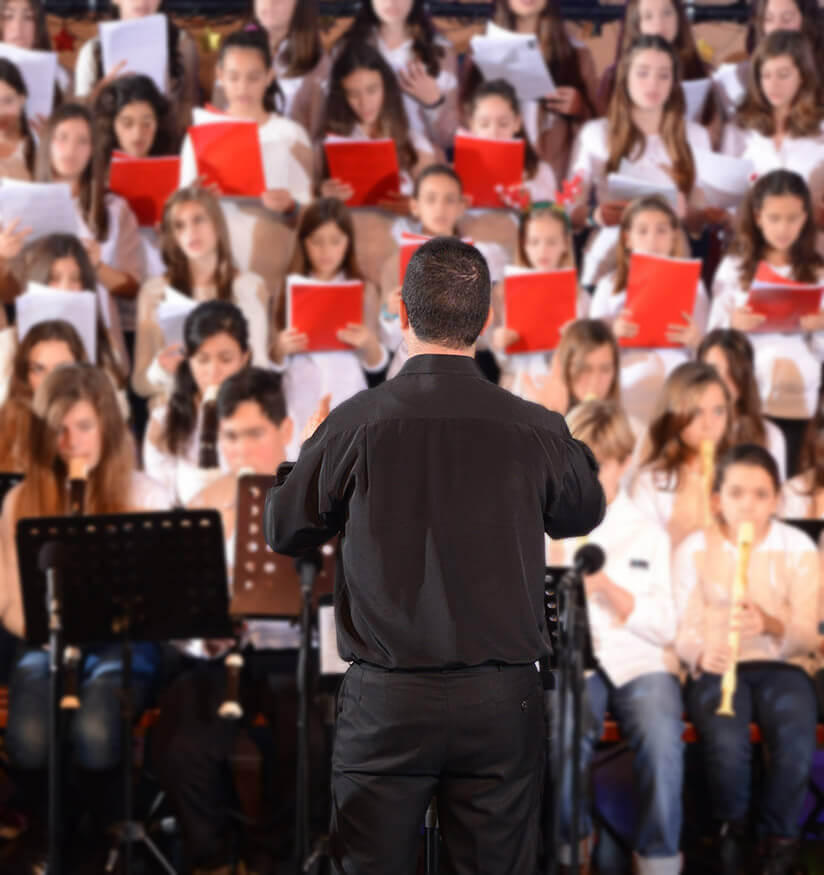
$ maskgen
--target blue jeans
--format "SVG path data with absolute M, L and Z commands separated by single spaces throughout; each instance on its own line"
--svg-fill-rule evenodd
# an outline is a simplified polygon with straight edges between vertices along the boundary
M 70 719 L 68 730 L 74 762 L 83 769 L 101 771 L 113 768 L 120 762 L 122 742 L 120 692 L 122 673 L 120 645 L 108 645 L 95 648 L 92 654 L 84 658 L 80 679 L 80 707 Z M 48 765 L 49 654 L 45 650 L 34 649 L 25 652 L 13 670 L 10 683 L 8 722 L 6 732 L 6 745 L 12 766 L 24 770 L 42 770 Z M 132 677 L 133 713 L 137 716 L 147 705 L 152 679 L 142 671 Z M 136 659 L 136 667 L 144 661 Z M 147 646 L 138 644 L 135 649 Z
M 683 706 L 679 682 L 676 677 L 666 672 L 649 673 L 619 687 L 610 689 L 602 675 L 596 671 L 586 679 L 583 703 L 583 731 L 580 766 L 585 775 L 600 737 L 607 706 L 618 722 L 622 733 L 634 755 L 633 768 L 639 799 L 639 810 L 634 847 L 641 860 L 659 860 L 659 871 L 678 871 L 679 845 L 682 817 L 683 742 Z M 561 822 L 562 837 L 568 842 L 573 813 L 571 806 L 572 769 L 568 767 L 571 762 L 571 700 L 568 700 L 563 756 Z M 593 832 L 588 799 L 582 798 L 579 811 L 579 836 L 583 838 Z M 554 767 L 557 739 L 557 707 L 553 707 L 551 724 L 551 762 Z M 583 777 L 581 786 L 584 791 L 589 782 Z
M 807 674 L 795 666 L 777 662 L 752 662 L 739 664 L 737 686 L 733 702 L 735 717 L 719 716 L 715 713 L 720 700 L 720 676 L 706 673 L 689 685 L 687 692 L 688 712 L 699 734 L 710 791 L 713 815 L 720 821 L 742 821 L 747 817 L 751 794 L 751 749 L 749 724 L 754 721 L 759 727 L 767 753 L 767 768 L 759 806 L 757 824 L 759 835 L 790 838 L 799 836 L 799 822 L 816 745 L 816 700 L 813 686 Z

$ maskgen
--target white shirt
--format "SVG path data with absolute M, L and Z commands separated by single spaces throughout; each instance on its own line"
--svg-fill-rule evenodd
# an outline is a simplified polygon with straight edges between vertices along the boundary
M 606 600 L 598 594 L 587 599 L 587 610 L 594 652 L 602 667 L 616 686 L 622 686 L 645 674 L 655 672 L 678 673 L 678 662 L 673 647 L 676 625 L 670 573 L 670 541 L 665 531 L 641 512 L 622 489 L 607 508 L 603 521 L 587 536 L 587 541 L 601 547 L 607 555 L 603 571 L 611 581 L 631 593 L 635 600 L 633 611 L 622 623 Z M 563 550 L 563 564 L 570 564 L 581 539 L 571 538 L 557 543 Z
M 765 412 L 775 417 L 810 418 L 815 411 L 820 379 L 821 362 L 824 357 L 824 333 L 804 334 L 800 332 L 791 334 L 753 332 L 748 335 L 755 353 L 755 373 Z M 742 288 L 739 277 L 740 259 L 734 256 L 725 256 L 719 266 L 713 282 L 713 300 L 707 329 L 730 328 L 733 309 L 746 305 L 750 290 Z M 791 267 L 773 267 L 776 273 L 786 278 L 791 277 Z
M 810 495 L 811 476 L 809 471 L 798 475 L 785 482 L 782 488 L 780 514 L 783 518 L 797 519 L 814 518 L 814 508 L 815 494 Z
M 571 179 L 579 175 L 582 183 L 576 204 L 587 203 L 594 189 L 596 203 L 606 202 L 608 189 L 606 165 L 609 157 L 608 121 L 605 117 L 585 122 L 579 133 L 573 149 L 568 175 Z M 584 286 L 594 285 L 606 271 L 614 268 L 614 248 L 618 240 L 619 230 L 616 226 L 597 229 L 590 236 L 584 261 L 581 280 Z M 662 169 L 669 170 L 672 166 L 671 158 L 660 135 L 647 136 L 644 150 L 635 158 L 626 157 L 627 161 L 636 168 L 649 168 L 658 177 Z M 699 124 L 687 120 L 685 124 L 687 143 L 693 152 L 697 149 L 711 152 L 712 148 L 707 130 Z M 702 197 L 697 182 L 689 198 L 689 202 L 699 202 Z
M 757 660 L 783 661 L 803 664 L 817 644 L 819 608 L 819 557 L 814 544 L 806 534 L 779 521 L 772 521 L 764 541 L 753 546 L 747 572 L 747 598 L 783 624 L 785 632 L 780 641 L 770 636 L 741 637 L 738 662 Z M 727 639 L 737 552 L 736 545 L 722 536 L 720 530 L 715 528 L 693 533 L 681 544 L 674 556 L 673 581 L 678 623 L 676 651 L 692 672 L 697 673 L 699 660 L 704 651 L 713 644 Z

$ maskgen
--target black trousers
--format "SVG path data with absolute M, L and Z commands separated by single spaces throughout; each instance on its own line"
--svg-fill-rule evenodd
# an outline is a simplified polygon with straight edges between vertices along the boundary
M 531 875 L 537 871 L 540 805 L 544 768 L 544 718 L 540 677 L 533 666 L 485 667 L 454 671 L 412 673 L 387 671 L 356 664 L 348 670 L 339 694 L 336 732 L 332 766 L 332 811 L 331 848 L 333 871 L 347 875 L 414 874 L 425 811 L 433 796 L 437 797 L 440 829 L 444 845 L 441 866 L 444 875 Z

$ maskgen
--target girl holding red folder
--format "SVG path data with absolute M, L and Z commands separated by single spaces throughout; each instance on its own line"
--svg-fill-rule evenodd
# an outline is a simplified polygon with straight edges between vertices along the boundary
M 791 419 L 807 419 L 816 408 L 824 348 L 824 312 L 800 315 L 797 332 L 783 333 L 761 329 L 765 318 L 748 305 L 750 289 L 758 275 L 766 271 L 775 278 L 777 295 L 781 295 L 781 283 L 824 284 L 824 261 L 816 249 L 816 229 L 809 190 L 801 176 L 789 170 L 775 170 L 760 178 L 751 189 L 740 208 L 738 226 L 729 251 L 720 264 L 713 281 L 713 301 L 709 322 L 709 328 L 735 328 L 749 334 L 754 347 L 756 376 L 765 410 L 768 415 Z
M 653 195 L 632 201 L 624 212 L 619 229 L 620 237 L 616 249 L 617 269 L 603 277 L 597 285 L 591 302 L 590 316 L 609 322 L 617 338 L 632 338 L 638 331 L 637 321 L 626 307 L 630 259 L 633 252 L 673 258 L 684 258 L 687 254 L 686 236 L 675 212 L 663 198 Z M 687 360 L 700 341 L 706 326 L 709 310 L 709 300 L 703 282 L 699 281 L 694 296 L 695 302 L 691 312 L 682 314 L 684 321 L 669 326 L 668 341 L 680 345 L 676 348 L 626 349 L 622 351 L 621 382 L 626 408 L 633 415 L 646 422 L 651 412 L 652 405 L 668 374 L 679 364 Z M 661 289 L 663 295 L 670 279 L 662 272 Z

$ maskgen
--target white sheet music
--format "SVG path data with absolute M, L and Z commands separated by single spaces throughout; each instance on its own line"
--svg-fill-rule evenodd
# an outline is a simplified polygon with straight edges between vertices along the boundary
M 104 72 L 108 73 L 120 61 L 127 61 L 126 72 L 148 75 L 155 83 L 161 93 L 167 93 L 168 47 L 168 30 L 166 16 L 160 13 L 136 19 L 121 21 L 107 21 L 99 23 L 100 39 Z
M 607 196 L 610 201 L 629 201 L 639 197 L 655 194 L 661 195 L 676 209 L 678 201 L 678 192 L 674 182 L 664 170 L 650 165 L 634 165 L 622 158 L 618 172 L 609 174 L 607 178 L 608 187 Z
M 28 93 L 26 104 L 26 114 L 30 119 L 40 115 L 48 118 L 52 112 L 57 72 L 57 56 L 55 52 L 28 50 L 0 41 L 0 57 L 6 58 L 17 66 L 25 82 Z
M 32 232 L 25 240 L 29 242 L 52 233 L 63 233 L 78 234 L 80 229 L 75 204 L 71 194 L 71 186 L 67 183 L 32 183 L 4 178 L 0 182 L 0 220 L 4 225 L 16 219 L 21 219 L 18 229 L 31 228 Z
M 749 160 L 704 150 L 694 150 L 694 157 L 697 174 L 697 184 L 704 194 L 708 205 L 726 209 L 736 207 L 747 192 L 751 184 L 751 178 L 755 170 L 753 163 Z
M 743 100 L 746 94 L 747 82 L 747 73 L 749 61 L 744 61 L 737 63 L 722 63 L 712 75 L 712 79 L 723 106 L 725 114 L 728 118 L 733 115 L 738 106 Z
M 555 92 L 556 86 L 548 69 L 537 36 L 526 34 L 518 34 L 499 27 L 490 22 L 484 35 L 476 35 L 471 38 L 472 58 L 486 80 L 503 79 L 512 85 L 520 99 L 541 99 Z
M 183 344 L 184 332 L 184 324 L 187 317 L 197 306 L 198 302 L 174 289 L 166 286 L 164 299 L 159 305 L 156 312 L 157 321 L 163 333 L 165 345 Z
M 682 89 L 684 93 L 686 105 L 686 114 L 688 119 L 695 122 L 700 122 L 708 94 L 712 84 L 712 79 L 708 78 L 703 78 L 682 82 Z
M 97 321 L 96 316 L 96 293 L 89 291 L 67 291 L 59 290 L 37 283 L 29 282 L 24 293 L 15 298 L 18 338 L 22 340 L 31 327 L 44 321 L 61 320 L 68 322 L 74 327 L 83 342 L 89 362 L 96 362 Z

